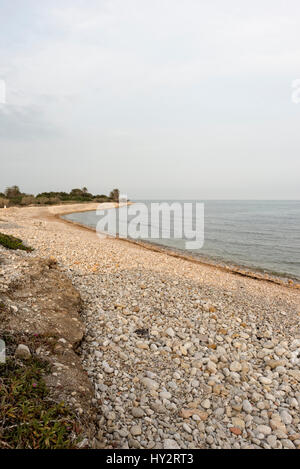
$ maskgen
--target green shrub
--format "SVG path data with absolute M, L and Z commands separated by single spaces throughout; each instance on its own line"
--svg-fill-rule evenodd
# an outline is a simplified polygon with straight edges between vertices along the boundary
M 56 197 L 52 197 L 40 196 L 36 198 L 35 203 L 39 204 L 40 205 L 51 205 L 60 204 L 61 202 L 60 198 Z
M 54 198 L 50 198 L 44 203 L 47 205 L 56 205 L 61 203 L 61 200 L 57 197 L 52 197 Z
M 36 197 L 35 203 L 40 205 L 44 205 L 49 199 L 48 198 L 43 196 L 38 196 L 40 197 Z
M 72 441 L 72 433 L 74 425 L 74 417 L 63 404 L 57 404 L 50 400 L 49 393 L 43 378 L 43 374 L 49 371 L 48 364 L 36 358 L 32 358 L 24 365 L 9 358 L 5 364 L 0 364 L 0 448 L 23 449 L 72 449 L 76 445 Z
M 27 196 L 23 196 L 21 200 L 21 205 L 25 205 L 25 206 L 29 205 L 34 204 L 35 200 L 35 197 L 32 195 L 25 195 Z
M 12 198 L 9 198 L 9 204 L 10 206 L 17 205 L 21 205 L 22 197 L 22 195 L 17 196 Z
M 0 245 L 4 246 L 6 248 L 14 250 L 18 250 L 16 249 L 23 250 L 30 252 L 34 250 L 30 247 L 24 245 L 22 240 L 6 234 L 0 233 Z
M 4 208 L 2 207 L 7 206 L 9 205 L 9 201 L 8 199 L 4 197 L 0 197 L 0 208 Z
M 76 202 L 89 202 L 93 201 L 95 202 L 118 201 L 119 197 L 119 190 L 115 189 L 107 196 L 103 194 L 98 194 L 94 195 L 88 191 L 87 187 L 71 189 L 70 193 L 62 191 L 57 192 L 53 191 L 40 193 L 35 196 L 21 192 L 18 186 L 13 186 L 6 189 L 5 193 L 0 192 L 0 208 L 5 205 L 10 206 L 25 206 L 33 204 L 44 205 L 49 205 L 60 204 L 67 201 L 71 203 Z

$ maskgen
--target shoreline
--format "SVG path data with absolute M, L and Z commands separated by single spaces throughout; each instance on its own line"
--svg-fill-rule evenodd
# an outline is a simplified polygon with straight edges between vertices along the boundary
M 133 244 L 152 251 L 166 254 L 173 257 L 185 260 L 192 263 L 199 264 L 218 269 L 222 271 L 233 273 L 233 274 L 251 278 L 262 281 L 265 281 L 292 288 L 300 289 L 300 283 L 298 279 L 285 275 L 277 275 L 270 273 L 263 273 L 259 271 L 259 268 L 256 269 L 240 265 L 235 265 L 225 261 L 223 263 L 219 263 L 210 258 L 200 259 L 192 255 L 188 255 L 183 252 L 175 250 L 169 247 L 149 242 L 132 240 L 134 239 L 116 237 L 103 232 L 103 235 L 116 240 Z M 65 215 L 68 215 L 74 213 L 82 213 L 96 210 L 93 208 L 86 210 L 69 211 L 55 215 L 56 219 L 61 221 L 95 233 L 97 233 L 96 229 L 78 222 L 61 218 Z M 108 208 L 118 208 L 119 204 L 116 203 L 114 207 L 103 208 L 104 211 Z
M 34 249 L 33 253 L 14 254 L 22 263 L 37 256 L 57 266 L 71 281 L 81 298 L 80 318 L 86 330 L 78 351 L 79 360 L 92 386 L 93 394 L 92 399 L 98 444 L 96 448 L 117 449 L 195 449 L 204 448 L 221 449 L 300 448 L 299 388 L 300 342 L 300 293 L 297 289 L 236 274 L 232 272 L 199 262 L 191 261 L 130 242 L 119 242 L 114 238 L 100 237 L 90 228 L 77 226 L 58 217 L 61 211 L 68 210 L 74 211 L 74 205 L 66 208 L 29 208 L 0 211 L 0 231 L 19 238 Z M 34 293 L 27 298 L 28 321 L 34 326 L 39 316 Z M 20 272 L 8 266 L 9 253 L 3 250 L 2 264 L 11 274 L 13 281 L 20 279 Z M 48 319 L 49 313 L 42 294 L 41 301 L 44 316 Z M 61 292 L 55 290 L 55 299 L 60 302 Z M 81 205 L 77 210 L 86 209 Z
M 103 236 L 110 239 L 137 246 L 142 249 L 167 255 L 171 257 L 180 259 L 194 264 L 244 277 L 260 281 L 264 281 L 289 288 L 293 289 L 300 290 L 300 282 L 295 278 L 283 275 L 279 276 L 269 273 L 261 273 L 258 268 L 257 270 L 246 267 L 228 263 L 220 263 L 208 258 L 200 259 L 195 256 L 184 254 L 184 253 L 165 246 L 161 246 L 150 242 L 131 240 L 133 239 L 118 238 L 103 232 Z M 89 211 L 95 211 L 99 209 L 99 205 L 103 206 L 102 210 L 119 207 L 119 203 L 115 202 L 106 202 L 101 204 L 90 202 L 89 203 L 71 204 L 67 204 L 48 206 L 10 207 L 6 209 L 0 209 L 0 216 L 11 213 L 15 213 L 19 210 L 33 210 L 38 213 L 33 214 L 32 218 L 44 219 L 50 222 L 56 222 L 75 227 L 78 230 L 82 230 L 86 232 L 97 234 L 96 229 L 92 227 L 70 220 L 62 218 L 62 216 L 74 213 L 81 213 Z M 131 204 L 134 202 L 129 202 L 126 204 Z

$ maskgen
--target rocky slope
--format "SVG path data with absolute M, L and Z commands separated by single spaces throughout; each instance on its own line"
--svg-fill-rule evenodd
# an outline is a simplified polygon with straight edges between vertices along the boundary
M 80 296 L 70 281 L 57 267 L 56 262 L 52 259 L 41 259 L 32 254 L 28 254 L 23 251 L 11 251 L 0 246 L 0 338 L 6 342 L 6 360 L 23 360 L 23 367 L 27 366 L 27 361 L 35 357 L 46 361 L 50 366 L 51 372 L 44 376 L 44 380 L 54 401 L 59 403 L 63 402 L 75 412 L 75 419 L 82 430 L 81 445 L 93 445 L 93 411 L 91 402 L 93 395 L 91 384 L 81 365 L 80 359 L 75 351 L 82 340 L 85 330 L 80 317 L 81 301 Z

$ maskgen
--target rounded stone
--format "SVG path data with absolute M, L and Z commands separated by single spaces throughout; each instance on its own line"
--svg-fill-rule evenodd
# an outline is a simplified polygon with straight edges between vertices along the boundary
M 265 436 L 270 435 L 272 433 L 272 429 L 269 426 L 265 425 L 258 425 L 255 430 L 256 430 L 257 433 L 262 434 Z
M 248 413 L 251 413 L 253 408 L 253 407 L 249 401 L 248 400 L 244 400 L 242 404 L 243 410 Z
M 235 361 L 230 364 L 230 371 L 235 372 L 241 371 L 242 367 L 240 363 L 237 361 Z
M 171 439 L 165 439 L 163 445 L 164 449 L 180 449 L 180 448 L 177 442 L 175 441 L 177 440 Z
M 27 346 L 23 344 L 19 344 L 17 348 L 15 353 L 15 357 L 18 358 L 27 360 L 31 358 L 31 353 L 28 347 L 29 346 Z
M 209 409 L 211 405 L 211 403 L 209 399 L 204 399 L 206 400 L 202 401 L 201 405 L 206 409 Z
M 140 425 L 135 425 L 131 427 L 130 432 L 133 436 L 137 436 L 141 435 L 142 432 L 141 427 Z
M 289 425 L 291 424 L 293 419 L 291 415 L 285 410 L 283 410 L 280 414 L 281 420 L 282 420 L 284 424 Z
M 133 408 L 132 409 L 132 413 L 133 417 L 138 418 L 142 418 L 144 415 L 144 410 L 139 407 L 135 407 Z

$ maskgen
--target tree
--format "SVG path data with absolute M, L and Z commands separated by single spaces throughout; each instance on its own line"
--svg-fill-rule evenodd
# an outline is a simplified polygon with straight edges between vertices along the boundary
M 82 190 L 78 188 L 75 188 L 71 190 L 70 195 L 73 196 L 81 196 L 83 192 L 82 191 Z
M 119 196 L 120 194 L 119 189 L 113 189 L 110 193 L 109 198 L 115 202 L 118 202 L 119 200 Z
M 14 185 L 14 186 L 9 187 L 5 190 L 5 194 L 7 198 L 15 198 L 21 196 L 21 194 L 20 190 L 18 186 Z

